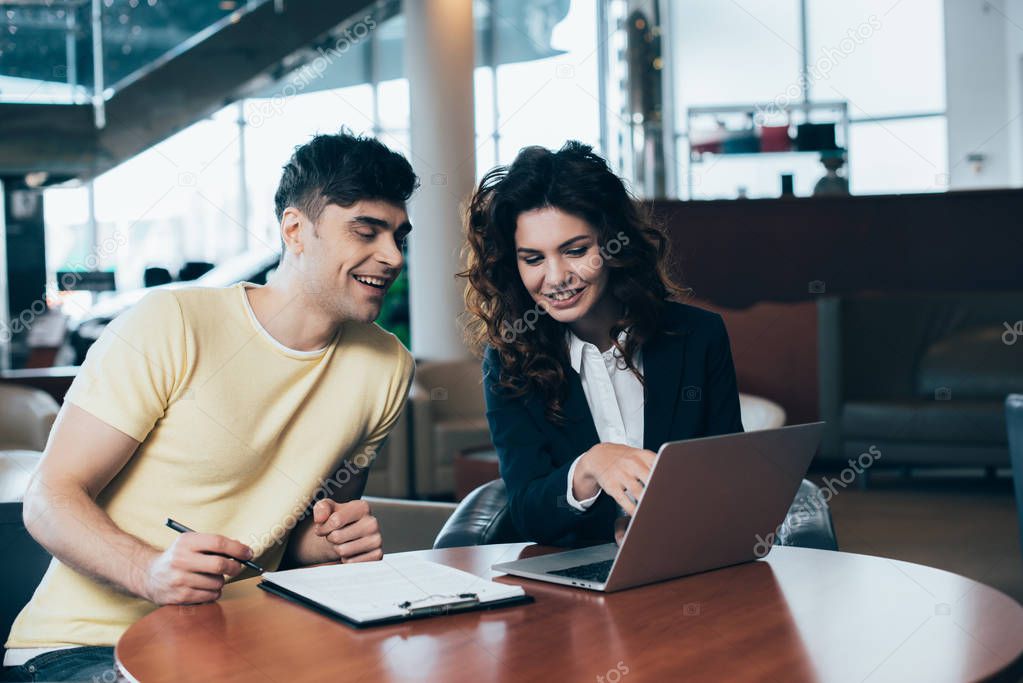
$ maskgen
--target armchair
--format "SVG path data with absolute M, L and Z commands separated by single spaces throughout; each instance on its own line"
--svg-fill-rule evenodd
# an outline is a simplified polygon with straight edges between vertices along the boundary
M 4 586 L 0 594 L 0 635 L 5 641 L 15 618 L 31 597 L 48 567 L 51 555 L 31 537 L 24 525 L 22 514 L 22 498 L 31 476 L 41 456 L 40 452 L 19 450 L 0 451 L 0 546 L 4 551 L 4 561 L 0 566 L 0 585 Z
M 423 363 L 418 366 L 409 402 L 411 406 L 414 462 L 413 484 L 415 496 L 433 496 L 450 495 L 455 489 L 453 466 L 455 455 L 460 451 L 491 442 L 485 411 L 480 360 L 471 360 Z
M 1005 403 L 1006 415 L 1008 426 L 1008 439 L 1011 461 L 1018 526 L 1021 547 L 1023 547 L 1023 394 L 1014 394 L 1008 396 Z
M 0 450 L 17 450 L 44 451 L 50 430 L 59 410 L 57 402 L 46 392 L 38 389 L 2 382 L 0 386 Z
M 434 543 L 434 548 L 441 548 L 525 541 L 514 527 L 508 509 L 507 493 L 503 480 L 497 479 L 477 488 L 461 502 L 445 523 Z M 820 494 L 820 489 L 810 481 L 803 480 L 787 516 L 775 538 L 774 544 L 831 550 L 837 551 L 838 547 L 829 507 Z
M 371 465 L 364 495 L 392 498 L 408 498 L 411 494 L 411 454 L 409 405 L 408 403 L 389 434 L 379 449 Z

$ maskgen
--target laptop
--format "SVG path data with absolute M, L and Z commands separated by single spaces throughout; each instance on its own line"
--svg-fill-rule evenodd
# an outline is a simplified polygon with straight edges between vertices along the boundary
M 820 441 L 824 422 L 665 443 L 660 447 L 646 487 L 620 546 L 610 543 L 493 565 L 493 570 L 517 576 L 605 592 L 610 592 L 751 561 L 768 552 L 778 528 L 785 519 Z M 818 502 L 807 501 L 808 508 Z

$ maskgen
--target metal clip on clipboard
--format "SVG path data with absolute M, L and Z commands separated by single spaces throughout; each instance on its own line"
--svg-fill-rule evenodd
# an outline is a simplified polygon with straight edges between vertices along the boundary
M 412 601 L 406 601 L 396 605 L 404 611 L 404 616 L 410 616 L 445 614 L 480 605 L 478 593 L 462 593 L 455 595 L 446 596 L 438 595 L 432 595 Z M 454 599 L 448 602 L 417 607 L 413 606 L 414 602 L 420 602 L 438 597 L 449 597 Z

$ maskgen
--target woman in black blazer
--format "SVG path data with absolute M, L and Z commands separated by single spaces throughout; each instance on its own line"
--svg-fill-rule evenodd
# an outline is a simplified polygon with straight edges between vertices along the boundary
M 570 141 L 556 153 L 536 146 L 522 150 L 511 166 L 494 169 L 483 178 L 470 203 L 467 228 L 466 304 L 469 314 L 468 337 L 484 351 L 483 376 L 488 421 L 508 493 L 512 521 L 525 538 L 542 543 L 569 545 L 620 538 L 646 482 L 657 449 L 663 442 L 742 431 L 735 374 L 727 333 L 720 315 L 669 300 L 684 294 L 667 273 L 667 242 L 601 158 L 586 145 Z

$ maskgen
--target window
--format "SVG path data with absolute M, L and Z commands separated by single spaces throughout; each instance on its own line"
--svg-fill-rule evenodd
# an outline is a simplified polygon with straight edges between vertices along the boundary
M 891 5 L 870 0 L 849 0 L 839 3 L 828 0 L 809 0 L 807 9 L 810 83 L 811 98 L 817 100 L 847 100 L 854 119 L 941 112 L 945 109 L 943 8 L 941 0 L 905 0 Z
M 852 147 L 856 153 L 850 156 L 850 170 L 851 190 L 854 194 L 902 193 L 928 191 L 944 191 L 947 187 L 947 133 L 945 117 L 931 117 L 871 123 L 867 122 L 854 124 L 851 129 Z
M 502 48 L 502 41 L 523 43 L 540 55 L 547 54 L 552 56 L 500 64 L 496 67 L 496 129 L 493 134 L 497 142 L 496 164 L 509 164 L 522 147 L 534 144 L 556 149 L 570 139 L 576 139 L 600 148 L 600 103 L 598 83 L 597 24 L 596 3 L 586 0 L 573 0 L 566 15 L 551 29 L 549 50 L 537 36 L 524 33 L 512 13 L 516 4 L 533 7 L 535 15 L 549 20 L 558 15 L 540 14 L 540 3 L 512 3 L 508 0 L 494 0 L 498 58 L 510 48 Z M 492 127 L 487 126 L 480 129 L 481 135 Z
M 275 249 L 279 247 L 278 225 L 274 211 L 273 200 L 283 167 L 297 147 L 319 133 L 336 133 L 343 125 L 357 133 L 372 134 L 374 126 L 373 87 L 367 84 L 295 94 L 287 98 L 273 94 L 268 97 L 248 99 L 244 101 L 246 126 L 245 141 L 245 171 L 250 222 L 249 237 Z M 393 147 L 393 140 L 386 140 Z
M 700 198 L 736 197 L 742 191 L 751 197 L 780 195 L 780 174 L 793 173 L 796 195 L 807 195 L 824 170 L 815 154 L 715 155 L 703 163 L 690 163 L 686 112 L 690 107 L 802 102 L 804 92 L 812 102 L 847 101 L 850 119 L 847 172 L 853 194 L 938 191 L 946 189 L 948 168 L 945 105 L 943 6 L 941 0 L 903 0 L 896 2 L 805 0 L 806 24 L 802 25 L 799 0 L 734 0 L 728 3 L 712 3 L 705 0 L 681 0 L 670 4 L 669 28 L 674 67 L 677 142 L 678 196 Z M 802 77 L 802 44 L 807 44 L 805 83 Z
M 49 276 L 63 269 L 84 270 L 94 263 L 101 269 L 115 269 L 118 290 L 142 287 L 144 268 L 159 265 L 175 273 L 186 260 L 215 261 L 238 252 L 244 240 L 238 217 L 241 198 L 238 172 L 239 142 L 236 106 L 229 106 L 93 179 L 97 240 L 91 245 L 87 187 L 47 189 L 45 202 Z
M 799 82 L 800 64 L 799 6 L 797 0 L 736 0 L 732 2 L 709 2 L 705 0 L 680 0 L 672 3 L 669 27 L 674 59 L 677 106 L 683 122 L 686 107 L 706 105 L 711 106 L 770 102 Z

